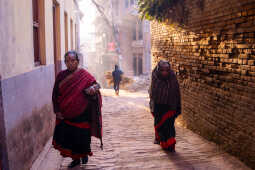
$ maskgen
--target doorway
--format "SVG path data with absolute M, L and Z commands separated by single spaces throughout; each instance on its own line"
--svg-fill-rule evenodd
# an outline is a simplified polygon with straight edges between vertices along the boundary
M 55 72 L 55 76 L 60 72 L 62 68 L 61 65 L 62 65 L 61 60 L 61 44 L 60 21 L 60 8 L 59 3 L 55 0 L 53 0 L 53 32 L 54 50 L 54 56 Z
M 143 74 L 143 55 L 141 54 L 137 54 L 139 55 L 134 54 L 133 57 L 133 71 L 135 76 L 138 76 Z

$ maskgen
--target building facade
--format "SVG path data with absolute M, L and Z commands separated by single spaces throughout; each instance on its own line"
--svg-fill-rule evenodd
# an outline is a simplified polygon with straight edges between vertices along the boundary
M 113 0 L 112 2 L 113 14 L 113 18 L 115 22 L 119 34 L 120 50 L 121 56 L 119 57 L 121 66 L 124 71 L 127 75 L 137 75 L 146 74 L 150 73 L 151 67 L 150 61 L 151 57 L 150 50 L 151 46 L 150 39 L 150 22 L 146 20 L 139 19 L 138 11 L 137 0 Z
M 100 59 L 98 59 L 98 64 L 102 69 L 99 74 L 104 75 L 105 72 L 113 70 L 115 64 L 118 64 L 127 76 L 136 76 L 149 73 L 151 69 L 150 40 L 150 22 L 145 20 L 140 20 L 138 14 L 137 5 L 137 1 L 131 0 L 109 0 L 111 1 L 103 2 L 105 15 L 111 26 L 109 27 L 104 17 L 99 14 L 99 16 L 96 20 L 95 40 L 96 50 L 96 57 Z M 101 78 L 103 83 L 104 76 Z
M 52 134 L 54 123 L 54 115 L 52 111 L 51 100 L 51 95 L 56 73 L 65 68 L 63 60 L 64 53 L 69 50 L 76 50 L 79 46 L 78 42 L 79 32 L 79 23 L 77 22 L 81 16 L 76 0 L 30 0 L 32 1 L 21 0 L 17 1 L 13 0 L 2 0 L 0 3 L 0 127 L 0 164 L 4 170 L 29 169 L 32 163 L 36 158 L 49 138 Z

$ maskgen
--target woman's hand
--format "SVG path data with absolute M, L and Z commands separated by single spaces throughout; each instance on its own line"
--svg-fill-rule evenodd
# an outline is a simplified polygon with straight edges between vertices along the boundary
M 99 90 L 101 88 L 99 84 L 98 83 L 91 86 L 87 89 L 85 90 L 88 95 L 95 95 Z
M 58 119 L 62 119 L 60 120 L 64 119 L 64 118 L 61 113 L 62 112 L 57 112 L 56 115 L 57 120 Z
M 95 95 L 97 91 L 97 90 L 92 86 L 86 90 L 87 94 L 91 95 Z

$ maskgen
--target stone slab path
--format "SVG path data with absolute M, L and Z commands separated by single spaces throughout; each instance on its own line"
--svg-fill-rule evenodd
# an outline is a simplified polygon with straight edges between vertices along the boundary
M 130 93 L 126 91 L 120 91 L 120 96 L 115 96 L 113 90 L 102 90 L 103 97 L 103 113 L 104 141 L 104 150 L 102 151 L 99 147 L 100 145 L 97 139 L 92 139 L 92 149 L 94 153 L 94 156 L 90 157 L 87 165 L 73 168 L 73 170 L 137 170 L 141 169 L 148 170 L 251 170 L 235 158 L 219 150 L 216 145 L 207 141 L 198 135 L 189 130 L 177 125 L 176 129 L 177 133 L 177 138 L 176 153 L 169 153 L 162 150 L 159 145 L 153 144 L 154 134 L 153 123 L 153 119 L 148 107 L 149 98 L 147 92 L 142 92 Z M 31 170 L 66 170 L 71 160 L 68 158 L 62 158 L 56 150 L 51 147 L 51 140 L 50 140 L 41 154 L 35 162 Z

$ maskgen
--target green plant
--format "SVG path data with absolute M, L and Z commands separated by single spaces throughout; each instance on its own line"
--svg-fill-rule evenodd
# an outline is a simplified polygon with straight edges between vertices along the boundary
M 180 0 L 138 0 L 139 12 L 141 15 L 141 17 L 150 20 L 164 21 L 168 20 L 169 16 L 169 15 L 172 11 L 174 7 Z

